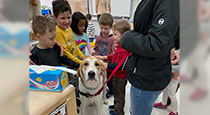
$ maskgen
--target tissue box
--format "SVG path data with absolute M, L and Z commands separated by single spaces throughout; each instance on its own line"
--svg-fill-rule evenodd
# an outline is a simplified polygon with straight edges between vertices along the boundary
M 33 65 L 32 67 L 30 64 L 29 74 L 30 72 L 29 81 L 29 88 L 30 90 L 53 91 L 63 91 L 63 90 L 69 83 L 68 75 L 65 71 L 57 69 L 42 68 L 39 66 Z M 65 66 L 64 68 L 66 68 Z

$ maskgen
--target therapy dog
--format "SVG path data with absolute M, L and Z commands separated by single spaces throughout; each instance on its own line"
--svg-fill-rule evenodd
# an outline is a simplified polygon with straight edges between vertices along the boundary
M 89 57 L 83 60 L 79 67 L 77 71 L 77 75 L 78 75 L 80 79 L 79 82 L 80 98 L 81 102 L 81 106 L 80 111 L 81 111 L 81 115 L 89 115 L 87 112 L 87 108 L 95 104 L 97 112 L 97 115 L 101 115 L 101 112 L 102 98 L 105 104 L 107 104 L 108 103 L 105 96 L 106 94 L 106 86 L 104 87 L 103 92 L 102 94 L 102 92 L 99 94 L 95 96 L 95 95 L 103 85 L 106 80 L 106 74 L 107 76 L 106 70 L 100 60 L 92 56 Z

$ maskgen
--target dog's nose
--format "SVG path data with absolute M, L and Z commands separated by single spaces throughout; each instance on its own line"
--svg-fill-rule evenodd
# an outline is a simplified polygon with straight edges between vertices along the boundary
M 95 73 L 94 71 L 90 71 L 89 70 L 88 75 L 90 79 L 94 79 Z

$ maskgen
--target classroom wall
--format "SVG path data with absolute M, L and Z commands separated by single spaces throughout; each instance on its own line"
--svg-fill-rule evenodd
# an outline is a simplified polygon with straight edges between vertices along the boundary
M 136 8 L 138 4 L 141 0 L 111 0 L 111 14 L 114 16 L 118 16 L 131 17 L 131 19 L 133 19 L 133 15 Z M 89 12 L 94 15 L 96 15 L 95 10 L 95 0 L 87 0 L 87 3 L 89 3 Z M 51 2 L 54 0 L 39 0 L 41 1 L 41 5 L 45 5 L 51 8 L 52 8 Z M 72 8 L 76 8 L 77 7 L 73 7 L 71 3 Z M 72 1 L 77 1 L 75 0 L 69 0 Z M 87 10 L 87 6 L 86 8 L 83 8 Z M 85 14 L 87 13 L 86 11 Z M 80 1 L 82 0 L 78 0 Z M 120 4 L 120 8 L 119 6 Z M 73 10 L 74 12 L 74 9 Z

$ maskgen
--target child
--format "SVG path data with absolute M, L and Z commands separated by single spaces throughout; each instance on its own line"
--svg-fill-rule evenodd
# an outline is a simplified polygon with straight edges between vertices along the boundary
M 100 55 L 103 56 L 112 54 L 115 48 L 114 45 L 113 35 L 111 33 L 110 35 L 110 30 L 112 26 L 113 22 L 113 16 L 112 18 L 111 14 L 105 13 L 102 15 L 101 16 L 99 20 L 99 25 L 101 32 L 99 36 L 96 36 L 96 40 L 94 48 L 94 50 L 96 54 L 96 55 Z
M 91 14 L 87 14 L 86 17 L 88 22 L 87 33 L 89 38 L 95 38 L 95 30 L 94 23 L 93 25 L 91 18 L 92 20 L 92 18 Z
M 60 56 L 60 47 L 56 45 L 55 46 L 56 40 L 56 27 L 55 22 L 52 21 L 45 17 L 41 16 L 36 16 L 32 23 L 32 28 L 35 36 L 39 41 L 39 43 L 33 48 L 31 52 L 32 54 L 30 57 L 33 62 L 38 65 L 46 65 L 57 66 L 61 66 L 61 63 L 65 64 L 71 67 L 72 68 L 78 68 L 79 66 L 79 64 L 67 58 L 67 56 Z
M 111 14 L 105 13 L 102 15 L 101 16 L 99 20 L 99 25 L 101 32 L 99 36 L 96 36 L 96 40 L 94 48 L 95 54 L 96 55 L 100 55 L 102 56 L 109 55 L 113 54 L 113 52 L 115 48 L 114 43 L 113 36 L 114 35 L 110 34 L 110 30 L 112 26 L 113 22 L 113 18 Z M 107 84 L 107 85 L 109 89 L 109 90 L 106 96 L 108 99 L 112 94 L 113 96 L 112 85 L 112 78 Z M 108 70 L 107 75 L 108 76 L 112 73 Z
M 71 22 L 72 12 L 68 1 L 64 0 L 55 0 L 52 2 L 54 18 L 57 23 L 56 30 L 56 39 L 63 47 L 64 53 L 67 57 L 71 59 L 75 62 L 80 64 L 81 62 L 81 60 L 80 59 L 84 59 L 85 57 L 82 52 L 81 52 L 76 44 L 76 42 L 74 39 L 72 30 L 70 27 L 72 20 Z M 76 93 L 76 96 L 79 97 L 78 76 L 70 76 L 70 83 L 74 85 Z M 80 104 L 79 100 L 77 100 L 77 106 L 81 105 Z M 77 58 L 81 58 L 79 59 Z
M 85 33 L 87 28 L 87 24 L 88 24 L 86 17 L 80 12 L 75 12 L 74 14 L 73 12 L 72 18 L 72 22 L 71 27 L 73 32 L 74 38 L 77 43 L 78 48 L 79 46 L 80 51 L 82 51 L 83 55 L 91 55 L 95 52 L 94 51 L 89 41 L 87 34 Z
M 64 54 L 69 58 L 76 62 L 77 63 L 81 63 L 81 60 L 79 60 L 84 58 L 84 56 L 77 46 L 76 43 L 76 41 L 74 39 L 72 29 L 70 28 L 71 22 L 71 18 L 72 14 L 70 6 L 68 2 L 69 1 L 63 0 L 56 0 L 52 2 L 54 18 L 57 23 L 56 30 L 56 40 L 62 45 L 64 50 Z M 79 57 L 80 59 L 77 58 Z
M 171 102 L 171 107 L 170 111 L 172 111 L 167 115 L 178 115 L 177 109 L 177 105 L 176 92 L 179 82 L 178 75 L 179 77 L 179 70 L 176 68 L 178 67 L 172 66 L 172 75 L 173 77 L 171 81 L 167 87 L 163 90 L 162 102 L 156 103 L 154 105 L 155 108 L 166 109 L 167 109 L 168 105 L 167 102 L 169 98 Z M 174 65 L 178 64 L 178 63 L 180 59 L 179 53 L 175 52 L 173 48 L 171 51 L 171 64 Z
M 124 115 L 125 96 L 125 92 L 127 81 L 127 76 L 125 70 L 118 70 L 113 76 L 113 86 L 114 102 L 114 106 L 112 105 L 108 107 L 111 109 L 115 108 L 114 109 L 114 112 L 112 109 L 110 112 L 111 115 Z M 124 57 L 126 50 L 120 47 L 120 39 L 123 33 L 129 30 L 130 30 L 130 24 L 125 20 L 121 20 L 115 24 L 114 23 L 112 31 L 113 30 L 114 37 L 113 37 L 116 44 L 117 44 L 117 48 L 114 50 L 114 54 L 106 56 L 96 56 L 100 59 L 106 60 L 107 58 L 110 62 L 111 60 L 111 63 L 108 63 L 108 67 L 107 65 L 105 66 L 109 68 L 107 69 L 114 69 L 115 67 L 114 68 L 115 63 L 119 63 L 122 58 Z

